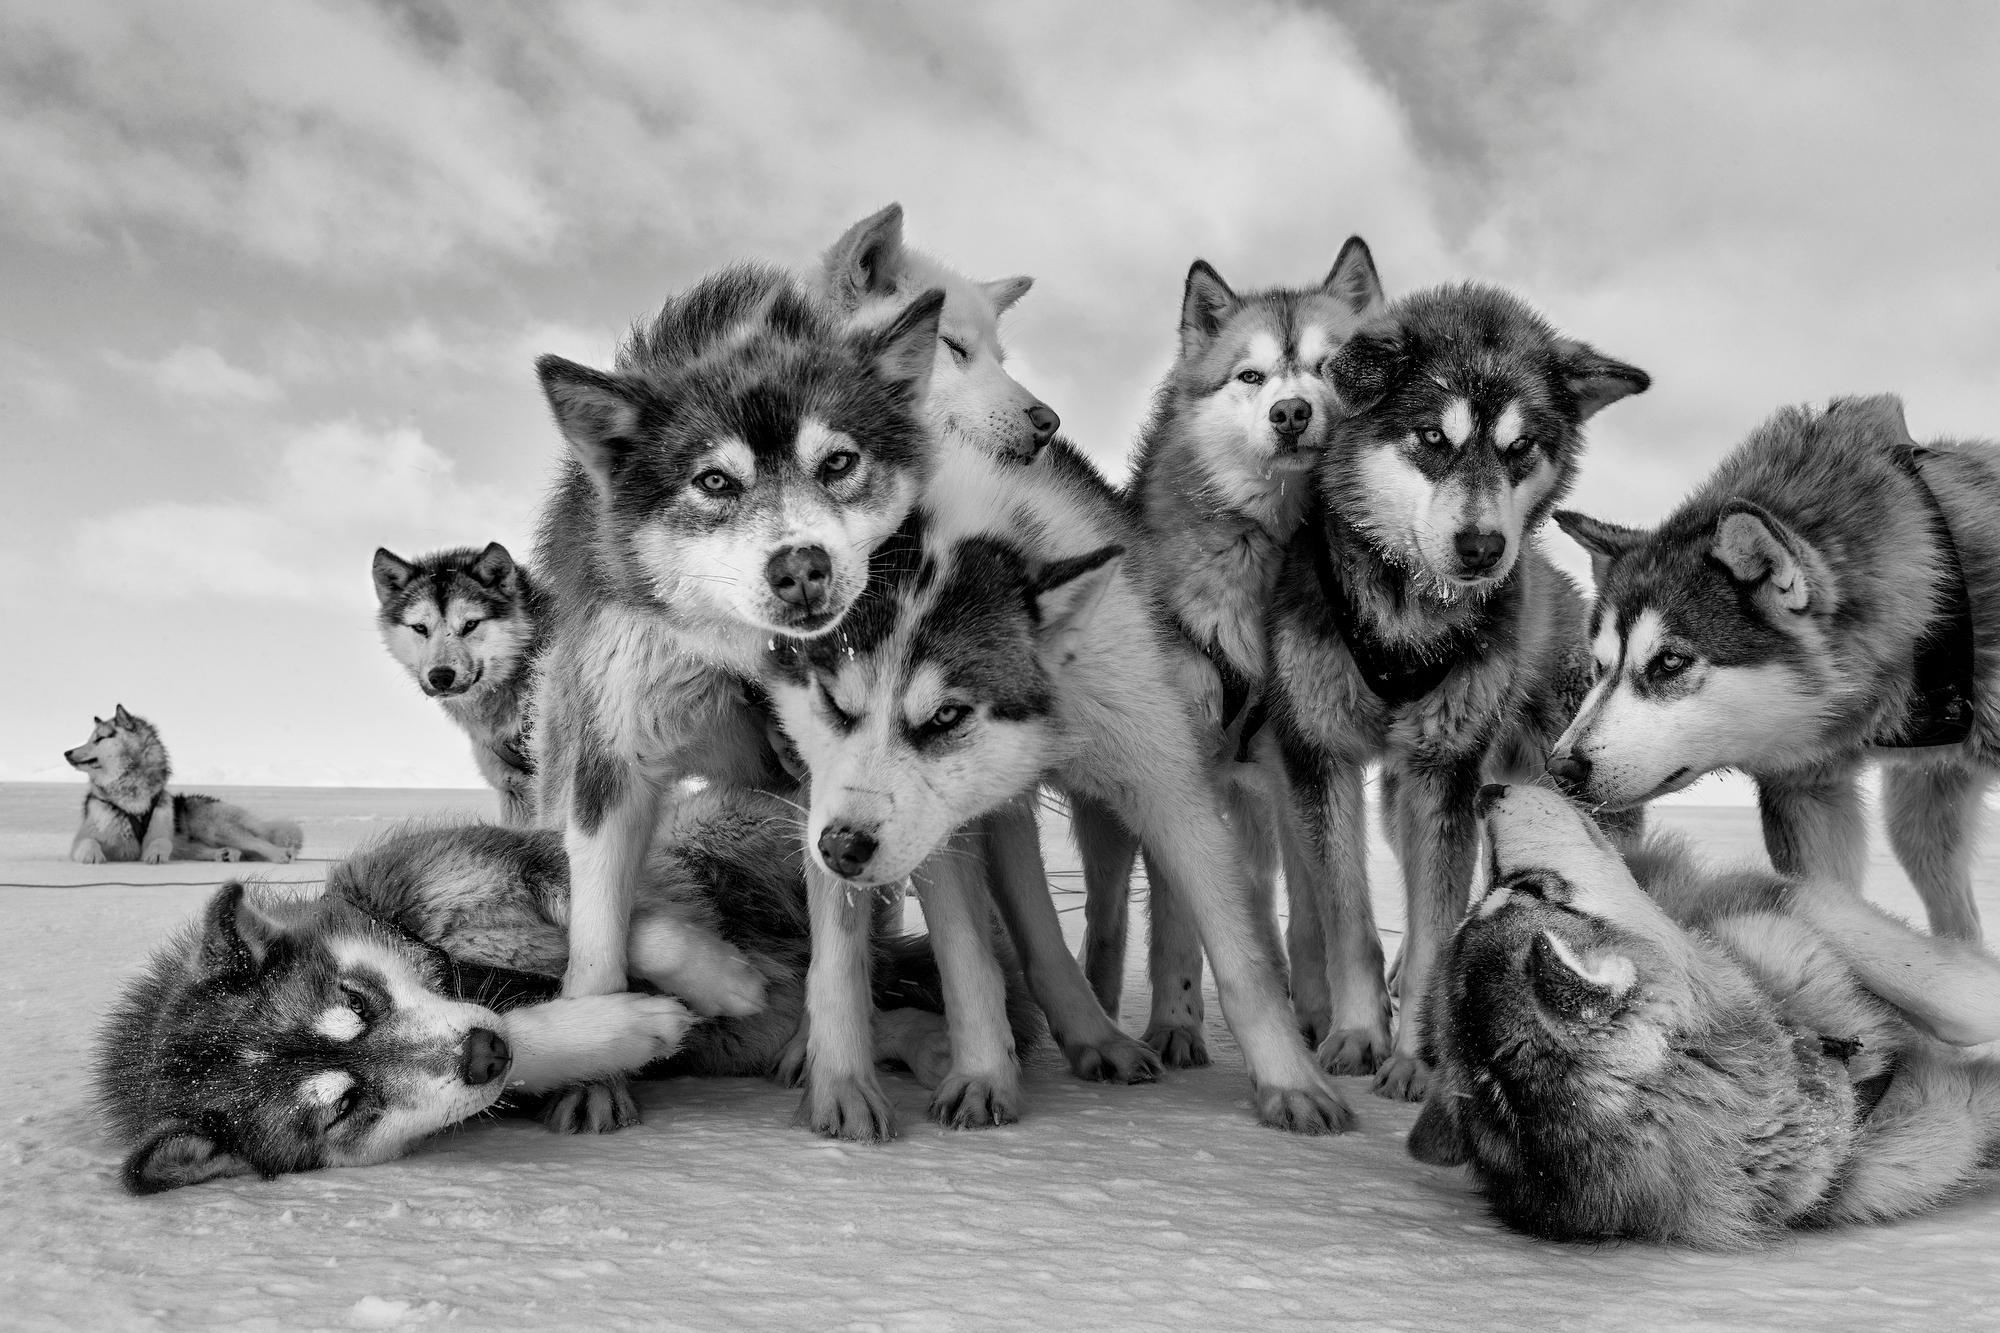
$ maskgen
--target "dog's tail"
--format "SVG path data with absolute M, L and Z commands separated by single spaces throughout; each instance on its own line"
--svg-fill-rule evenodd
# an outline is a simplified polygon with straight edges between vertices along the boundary
M 878 1010 L 913 1008 L 941 1014 L 945 1012 L 942 978 L 927 934 L 885 933 L 878 930 L 874 941 L 873 1002 Z M 1030 995 L 1022 969 L 1004 932 L 996 925 L 992 936 L 1006 985 L 1006 1008 L 1017 1054 L 1024 1057 L 1047 1037 L 1047 1026 L 1043 1014 Z

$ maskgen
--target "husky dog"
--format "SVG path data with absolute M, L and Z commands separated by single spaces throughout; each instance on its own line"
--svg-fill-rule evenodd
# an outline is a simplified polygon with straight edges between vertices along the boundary
M 690 774 L 748 787 L 782 781 L 761 717 L 745 695 L 774 635 L 816 636 L 833 627 L 862 589 L 873 547 L 900 525 L 925 482 L 931 454 L 919 407 L 933 361 L 942 293 L 923 295 L 881 327 L 842 331 L 816 301 L 778 270 L 740 265 L 704 279 L 631 334 L 610 374 L 545 355 L 537 369 L 570 457 L 542 515 L 537 566 L 556 603 L 534 693 L 533 762 L 540 819 L 563 830 L 574 889 L 565 995 L 623 990 L 631 886 L 663 793 Z
M 1139 834 L 1148 852 L 1186 893 L 1253 1082 L 1257 1112 L 1265 1122 L 1308 1133 L 1346 1129 L 1352 1114 L 1312 1061 L 1287 1013 L 1277 962 L 1253 923 L 1247 884 L 1220 808 L 1201 722 L 1173 661 L 1178 648 L 1142 581 L 1120 558 L 1141 536 L 1118 496 L 1075 451 L 1059 446 L 1032 469 L 964 454 L 933 483 L 916 515 L 877 555 L 867 591 L 834 633 L 811 641 L 781 640 L 767 686 L 782 723 L 811 770 L 807 878 L 813 917 L 807 1124 L 827 1134 L 872 1140 L 894 1133 L 867 1051 L 865 915 L 849 903 L 849 884 L 893 883 L 916 871 L 946 991 L 954 1065 L 931 1110 L 949 1124 L 1001 1123 L 1018 1114 L 1019 1078 L 1001 1011 L 1000 976 L 979 928 L 984 901 L 976 850 L 956 840 L 969 821 L 1047 785 L 1093 798 Z M 1022 941 L 1031 969 L 1038 946 Z
M 1324 280 L 1316 286 L 1236 293 L 1208 263 L 1197 259 L 1187 273 L 1180 316 L 1178 356 L 1157 394 L 1126 491 L 1147 538 L 1139 567 L 1198 657 L 1188 659 L 1202 699 L 1227 737 L 1222 763 L 1234 821 L 1251 857 L 1253 883 L 1267 902 L 1275 869 L 1276 823 L 1255 767 L 1233 762 L 1253 737 L 1266 668 L 1265 618 L 1284 549 L 1309 510 L 1313 471 L 1341 405 L 1323 372 L 1344 342 L 1384 302 L 1381 284 L 1365 241 L 1349 237 Z M 1116 1013 L 1122 981 L 1132 839 L 1094 804 L 1083 800 L 1074 811 L 1086 878 L 1085 970 L 1105 1008 Z M 1146 1038 L 1171 1065 L 1203 1064 L 1199 945 L 1184 912 L 1152 870 L 1150 971 L 1153 1007 Z
M 668 1072 L 761 1076 L 777 1061 L 801 1017 L 807 932 L 792 813 L 774 798 L 712 791 L 690 795 L 654 844 L 637 881 L 628 965 L 633 973 L 668 993 L 556 997 L 567 951 L 568 874 L 560 834 L 477 825 L 409 825 L 333 869 L 323 898 L 293 900 L 233 883 L 216 893 L 201 919 L 158 952 L 104 1030 L 96 1062 L 100 1101 L 129 1152 L 123 1178 L 134 1192 L 152 1192 L 222 1176 L 372 1164 L 403 1155 L 425 1137 L 494 1105 L 505 1093 L 537 1093 L 670 1060 Z M 935 1080 L 948 1064 L 948 1042 L 934 1005 L 934 970 L 921 939 L 879 940 L 878 996 L 899 1009 L 875 1015 L 876 1052 Z
M 1423 1090 L 1417 998 L 1470 888 L 1476 844 L 1472 804 L 1488 770 L 1535 772 L 1585 689 L 1582 598 L 1534 544 L 1534 531 L 1571 482 L 1583 447 L 1581 425 L 1602 407 L 1649 386 L 1645 373 L 1561 336 L 1517 298 L 1492 288 L 1463 284 L 1402 297 L 1345 343 L 1329 367 L 1332 384 L 1349 415 L 1333 424 L 1317 476 L 1322 510 L 1290 542 L 1274 596 L 1270 633 L 1272 722 L 1292 800 L 1282 853 L 1293 898 L 1320 905 L 1292 918 L 1293 984 L 1324 1067 L 1337 1073 L 1376 1073 L 1376 1092 L 1414 1100 Z M 1409 923 L 1400 967 L 1401 1023 L 1391 1051 L 1390 1003 L 1366 877 L 1363 771 L 1372 759 L 1383 763 L 1385 807 L 1405 877 Z
M 820 280 L 821 295 L 855 327 L 879 326 L 899 317 L 918 294 L 935 290 L 946 294 L 925 401 L 926 415 L 947 466 L 953 450 L 964 447 L 1017 462 L 1032 461 L 1054 437 L 1061 423 L 1057 414 L 1006 372 L 997 321 L 1031 289 L 1033 278 L 1020 276 L 976 282 L 903 242 L 903 210 L 894 202 L 854 225 L 823 255 Z
M 1759 1242 L 1787 1227 L 1885 1221 L 1925 1211 L 1954 1196 L 2000 1147 L 2000 1062 L 1954 1049 L 2000 1037 L 2000 963 L 1970 943 L 1922 935 L 1851 894 L 1754 870 L 1709 874 L 1672 844 L 1650 843 L 1627 866 L 1587 816 L 1547 789 L 1491 786 L 1480 795 L 1489 843 L 1485 887 L 1453 936 L 1428 1002 L 1427 1044 L 1438 1069 L 1407 1146 L 1422 1162 L 1471 1166 L 1494 1212 L 1510 1226 L 1553 1240 L 1640 1238 L 1722 1250 Z
M 138 860 L 154 865 L 171 860 L 235 861 L 246 858 L 289 863 L 303 846 L 303 831 L 292 821 L 265 819 L 211 796 L 167 792 L 172 766 L 155 726 L 118 705 L 112 719 L 93 718 L 94 730 L 85 744 L 63 752 L 66 762 L 88 776 L 90 788 L 83 801 L 82 821 L 71 847 L 71 859 L 85 864 Z
M 385 645 L 428 696 L 438 700 L 451 720 L 468 735 L 481 774 L 500 797 L 502 823 L 519 828 L 534 824 L 533 775 L 528 753 L 528 699 L 532 671 L 549 613 L 547 597 L 501 543 L 493 542 L 481 550 L 455 547 L 407 561 L 382 547 L 374 553 L 372 572 L 379 605 L 378 623 Z
M 1757 781 L 1767 851 L 1780 873 L 1859 887 L 1867 841 L 1855 775 L 1870 756 L 1884 758 L 1883 791 L 1890 842 L 1926 905 L 1932 931 L 1977 939 L 1981 926 L 1971 893 L 1970 865 L 1983 798 L 2000 763 L 2000 617 L 1985 613 L 2000 597 L 2000 448 L 1946 441 L 1920 447 L 1910 438 L 1898 398 L 1837 399 L 1827 410 L 1785 409 L 1763 424 L 1657 530 L 1639 532 L 1565 512 L 1556 521 L 1591 552 L 1599 590 L 1591 635 L 1599 679 L 1551 759 L 1550 770 L 1586 803 L 1618 809 L 1682 787 L 1716 768 L 1740 768 Z

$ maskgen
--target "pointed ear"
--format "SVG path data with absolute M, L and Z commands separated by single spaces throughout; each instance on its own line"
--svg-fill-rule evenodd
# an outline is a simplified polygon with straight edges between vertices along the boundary
M 557 425 L 577 459 L 598 486 L 603 489 L 630 460 L 638 446 L 634 437 L 642 418 L 644 402 L 638 385 L 551 354 L 539 358 L 535 366 Z
M 1828 614 L 1836 608 L 1839 594 L 1830 568 L 1814 548 L 1768 512 L 1748 500 L 1737 499 L 1725 506 L 1717 526 L 1710 554 L 1722 564 L 1736 582 L 1754 589 L 1757 600 L 1773 612 Z
M 1334 357 L 1329 367 L 1330 379 L 1344 406 L 1351 412 L 1363 412 L 1381 401 L 1399 383 L 1406 371 L 1409 359 L 1399 327 L 1392 322 L 1377 320 L 1349 339 Z
M 1601 409 L 1627 396 L 1645 391 L 1650 385 L 1650 376 L 1639 368 L 1602 355 L 1586 344 L 1573 340 L 1559 340 L 1560 373 L 1576 402 L 1579 422 L 1587 420 Z
M 1609 1019 L 1619 1001 L 1637 984 L 1637 968 L 1627 956 L 1615 953 L 1593 954 L 1587 962 L 1546 929 L 1531 942 L 1525 969 L 1536 996 L 1542 1005 L 1559 1014 L 1573 1018 L 1594 1010 Z
M 1055 671 L 1067 666 L 1074 658 L 1095 611 L 1121 564 L 1124 547 L 1113 544 L 1089 553 L 1044 566 L 1029 588 L 1039 620 L 1038 632 L 1044 664 Z
M 1180 321 L 1180 331 L 1184 354 L 1193 355 L 1204 349 L 1219 331 L 1223 322 L 1238 303 L 1237 296 L 1216 270 L 1204 260 L 1195 259 L 1186 275 Z
M 94 716 L 93 721 L 94 727 L 102 727 L 107 725 L 107 720 L 101 717 Z
M 866 297 L 894 293 L 901 273 L 903 252 L 903 212 L 900 203 L 893 203 L 853 225 L 825 253 L 822 261 L 826 286 L 841 309 L 851 311 Z
M 943 290 L 933 289 L 922 294 L 885 327 L 862 330 L 852 335 L 862 355 L 873 362 L 878 372 L 891 383 L 905 386 L 910 401 L 922 401 L 936 359 L 941 313 L 946 299 Z
M 1576 511 L 1559 510 L 1552 516 L 1560 529 L 1584 548 L 1591 558 L 1593 584 L 1602 589 L 1608 569 L 1624 554 L 1643 542 L 1647 534 L 1643 530 L 1620 526 L 1595 519 Z
M 212 895 L 204 911 L 201 940 L 201 967 L 210 978 L 227 981 L 252 979 L 260 972 L 271 948 L 283 934 L 283 927 L 269 917 L 248 898 L 242 881 L 230 881 Z
M 255 1173 L 251 1164 L 208 1134 L 187 1123 L 176 1121 L 158 1130 L 128 1156 L 121 1171 L 126 1189 L 135 1194 L 153 1194 L 218 1178 Z
M 1862 397 L 1852 397 L 1834 400 L 1829 406 L 1828 415 L 1838 415 L 1843 425 L 1852 424 L 1890 445 L 1913 449 L 1917 446 L 1908 429 L 1903 403 L 1897 395 L 1884 394 Z
M 1385 296 L 1370 250 L 1361 236 L 1351 236 L 1345 243 L 1322 285 L 1323 290 L 1343 301 L 1357 314 L 1365 314 L 1384 304 Z
M 1454 1099 L 1434 1079 L 1432 1087 L 1406 1140 L 1406 1149 L 1414 1159 L 1427 1165 L 1450 1167 L 1462 1165 L 1472 1160 L 1472 1145 L 1454 1105 Z
M 471 567 L 470 572 L 475 581 L 487 588 L 501 588 L 513 579 L 517 567 L 508 550 L 499 542 L 490 542 Z
M 122 703 L 115 705 L 114 721 L 117 726 L 129 728 L 134 725 L 134 719 Z
M 385 548 L 378 547 L 372 560 L 372 578 L 379 602 L 386 604 L 402 591 L 408 584 L 417 566 L 403 560 Z
M 1019 301 L 1031 289 L 1034 279 L 1029 276 L 1021 275 L 980 283 L 981 288 L 994 307 L 996 314 L 1003 314 Z

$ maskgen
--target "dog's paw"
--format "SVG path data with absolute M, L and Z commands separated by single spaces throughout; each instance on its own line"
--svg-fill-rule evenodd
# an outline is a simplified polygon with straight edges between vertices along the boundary
M 779 1086 L 796 1088 L 804 1085 L 807 1071 L 808 1039 L 808 1029 L 802 1022 L 779 1054 L 771 1069 L 770 1076 Z
M 608 1133 L 641 1122 L 641 1113 L 623 1078 L 572 1086 L 550 1095 L 543 1104 L 541 1121 L 550 1131 L 563 1134 Z
M 1342 1134 L 1356 1126 L 1356 1117 L 1339 1092 L 1327 1083 L 1317 1083 L 1303 1088 L 1259 1086 L 1254 1090 L 1254 1102 L 1258 1118 L 1264 1124 L 1293 1133 L 1308 1135 Z
M 101 845 L 94 841 L 83 841 L 74 846 L 71 854 L 74 861 L 85 864 L 102 864 L 108 860 Z
M 947 1074 L 938 1085 L 929 1108 L 931 1118 L 947 1128 L 960 1129 L 982 1128 L 1014 1123 L 1019 1119 L 1021 1096 L 1017 1078 L 1010 1074 L 996 1077 L 974 1076 L 953 1072 Z
M 214 848 L 214 859 L 221 862 L 240 862 L 243 858 L 243 854 L 239 849 L 231 847 Z
M 697 1019 L 682 1002 L 668 996 L 631 993 L 615 997 L 604 997 L 622 1001 L 636 1030 L 651 1042 L 651 1049 L 632 1064 L 634 1069 L 672 1055 L 679 1049 L 686 1033 Z
M 279 863 L 291 863 L 296 857 L 296 850 L 280 846 L 277 856 L 270 858 Z
M 1210 1062 L 1202 1032 L 1198 1027 L 1178 1024 L 1155 1024 L 1147 1029 L 1142 1038 L 1145 1044 L 1157 1053 L 1164 1067 L 1178 1069 L 1207 1067 Z
M 682 977 L 678 995 L 695 1011 L 706 1016 L 746 1017 L 761 1012 L 766 1004 L 766 977 L 745 956 L 733 951 L 726 955 L 718 955 L 694 977 Z
M 1347 1028 L 1329 1033 L 1316 1047 L 1317 1060 L 1321 1068 L 1331 1074 L 1350 1076 L 1365 1076 L 1375 1073 L 1389 1056 L 1391 1043 L 1387 1031 L 1373 1031 L 1361 1028 Z
M 817 1075 L 808 1077 L 807 1089 L 795 1118 L 796 1122 L 824 1136 L 858 1142 L 882 1142 L 895 1136 L 894 1112 L 873 1072 L 864 1075 L 840 1077 Z
M 141 858 L 145 864 L 165 864 L 171 859 L 172 851 L 171 843 L 149 843 L 143 848 Z
M 1402 1052 L 1395 1052 L 1378 1068 L 1372 1090 L 1375 1094 L 1391 1100 L 1422 1101 L 1426 1095 L 1432 1072 L 1430 1066 L 1416 1057 Z
M 1072 1071 L 1081 1078 L 1099 1082 L 1131 1084 L 1157 1081 L 1162 1072 L 1162 1059 L 1153 1048 L 1118 1031 L 1098 1042 L 1078 1042 L 1064 1046 L 1064 1052 Z

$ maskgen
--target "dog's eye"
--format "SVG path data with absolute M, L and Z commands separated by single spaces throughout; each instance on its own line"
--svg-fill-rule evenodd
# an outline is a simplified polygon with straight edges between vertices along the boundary
M 957 727 L 971 715 L 971 709 L 961 704 L 946 704 L 935 711 L 927 721 L 925 730 L 935 733 L 947 732 Z
M 1533 446 L 1534 441 L 1531 437 L 1523 435 L 1499 450 L 1503 456 L 1511 458 L 1519 456 Z
M 373 998 L 360 988 L 349 984 L 343 984 L 341 988 L 342 1000 L 351 1011 L 366 1025 L 372 1023 L 376 1018 L 378 1010 Z
M 820 468 L 820 478 L 824 482 L 849 474 L 859 462 L 859 455 L 852 451 L 843 450 L 828 455 L 823 461 Z
M 350 1087 L 346 1093 L 328 1109 L 328 1118 L 322 1123 L 322 1132 L 329 1132 L 345 1120 L 359 1107 L 361 1099 L 359 1088 Z
M 969 353 L 967 345 L 952 337 L 941 335 L 940 340 L 943 344 L 952 354 L 956 360 L 962 363 L 968 359 Z
M 844 725 L 852 724 L 854 717 L 842 710 L 835 700 L 830 690 L 824 681 L 815 679 L 815 683 L 821 704 L 833 719 Z
M 1252 369 L 1246 369 L 1239 372 L 1235 377 L 1239 382 L 1252 386 L 1258 386 L 1266 382 L 1267 376 L 1262 372 Z
M 1448 442 L 1448 438 L 1441 429 L 1434 427 L 1422 430 L 1418 433 L 1418 437 L 1423 444 L 1432 448 L 1439 448 L 1445 446 Z
M 1650 675 L 1657 680 L 1669 679 L 1685 671 L 1691 663 L 1691 659 L 1686 655 L 1668 650 L 1658 654 L 1652 659 L 1648 669 Z
M 477 619 L 467 620 L 460 628 L 459 633 L 461 636 L 468 635 L 480 626 L 484 621 Z
M 694 480 L 694 485 L 706 494 L 713 496 L 726 496 L 736 493 L 740 488 L 734 478 L 719 470 L 712 469 L 699 474 Z
M 407 626 L 413 632 L 420 638 L 427 638 L 430 632 L 429 628 L 425 625 L 418 623 L 413 623 Z

